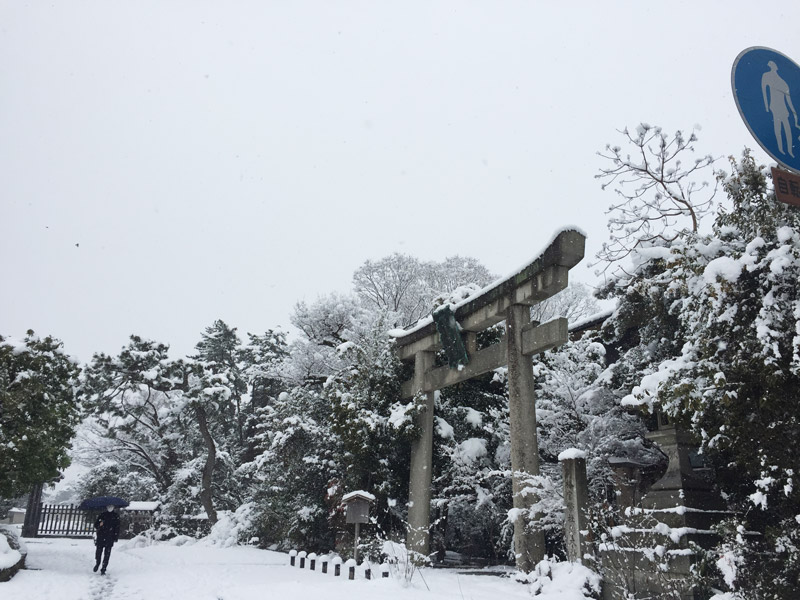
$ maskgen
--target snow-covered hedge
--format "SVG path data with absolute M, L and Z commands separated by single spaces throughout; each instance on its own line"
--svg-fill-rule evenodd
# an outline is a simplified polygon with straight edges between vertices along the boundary
M 8 528 L 0 527 L 0 582 L 7 581 L 16 574 L 17 571 L 24 566 L 25 558 L 25 552 L 22 544 L 16 534 Z

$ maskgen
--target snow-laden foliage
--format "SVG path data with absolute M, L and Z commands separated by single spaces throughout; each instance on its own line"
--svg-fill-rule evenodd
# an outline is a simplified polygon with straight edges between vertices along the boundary
M 578 563 L 560 562 L 547 555 L 544 560 L 540 561 L 529 575 L 517 575 L 517 580 L 530 584 L 532 595 L 536 596 L 562 598 L 598 598 L 601 594 L 601 578 L 589 568 Z
M 736 565 L 737 578 L 727 571 L 731 586 L 746 590 L 748 597 L 780 598 L 797 586 L 800 569 L 800 497 L 795 485 L 800 462 L 792 444 L 800 437 L 796 396 L 800 381 L 800 287 L 800 217 L 796 209 L 778 203 L 768 188 L 766 173 L 747 153 L 741 162 L 732 161 L 733 174 L 719 178 L 732 204 L 731 211 L 718 213 L 711 236 L 686 234 L 663 252 L 651 255 L 625 287 L 615 290 L 621 305 L 608 333 L 628 342 L 614 375 L 616 383 L 631 390 L 622 403 L 660 410 L 696 434 L 702 450 L 715 469 L 717 481 L 737 516 L 724 525 L 720 554 L 732 557 L 726 564 Z M 643 324 L 636 334 L 630 333 L 629 324 Z
M 22 341 L 0 336 L 0 497 L 14 498 L 30 490 L 31 486 L 54 479 L 69 463 L 67 452 L 80 413 L 75 391 L 79 369 L 63 352 L 61 342 L 50 337 L 40 338 L 30 330 Z
M 612 478 L 608 463 L 609 457 L 622 458 L 643 464 L 655 464 L 663 462 L 663 456 L 645 440 L 646 428 L 640 418 L 626 410 L 620 404 L 618 395 L 608 385 L 609 370 L 607 366 L 606 347 L 598 341 L 596 332 L 589 332 L 580 338 L 569 342 L 555 351 L 543 354 L 534 367 L 537 380 L 537 417 L 540 454 L 544 462 L 557 466 L 559 454 L 572 447 L 586 452 L 588 481 L 594 496 L 599 499 L 609 497 L 613 487 Z M 552 469 L 554 478 L 560 482 L 561 474 L 559 469 Z
M 174 480 L 174 472 L 187 457 L 188 453 L 184 446 L 187 396 L 179 386 L 188 375 L 184 365 L 173 362 L 168 358 L 168 346 L 132 336 L 129 344 L 116 358 L 99 353 L 84 370 L 80 388 L 88 418 L 83 425 L 89 430 L 84 442 L 85 460 L 99 467 L 108 459 L 124 466 L 126 471 L 145 475 L 154 482 L 160 492 L 166 491 Z
M 252 400 L 255 388 L 260 402 L 264 403 L 266 392 L 275 391 L 268 372 L 284 354 L 282 336 L 269 332 L 263 336 L 250 336 L 251 344 L 243 349 L 235 329 L 218 320 L 203 333 L 197 346 L 198 354 L 187 360 L 173 360 L 168 355 L 168 346 L 134 336 L 118 356 L 96 355 L 84 371 L 80 388 L 84 397 L 92 434 L 87 438 L 88 456 L 84 459 L 96 465 L 109 458 L 125 466 L 125 470 L 153 483 L 163 507 L 162 517 L 177 527 L 185 516 L 203 515 L 212 525 L 216 520 L 216 508 L 234 509 L 245 500 L 236 470 L 253 449 L 250 440 L 254 410 Z
M 302 541 L 309 547 L 323 550 L 333 548 L 337 528 L 342 523 L 341 496 L 354 489 L 369 489 L 377 498 L 376 510 L 381 526 L 392 527 L 392 520 L 404 516 L 394 512 L 397 497 L 407 494 L 407 469 L 410 420 L 399 397 L 400 368 L 387 333 L 392 323 L 388 314 L 355 310 L 336 332 L 336 337 L 301 338 L 292 347 L 282 366 L 294 377 L 297 371 L 292 363 L 296 358 L 305 364 L 305 357 L 315 351 L 335 353 L 326 365 L 336 367 L 323 378 L 321 373 L 311 374 L 258 412 L 257 434 L 259 454 L 240 469 L 253 483 L 256 496 L 259 500 L 258 519 L 266 537 L 279 544 Z M 330 312 L 302 308 L 308 332 L 322 331 L 325 326 L 314 322 L 310 314 L 324 320 Z M 340 342 L 334 347 L 327 343 L 333 338 Z M 292 354 L 292 348 L 302 348 L 298 354 Z
M 241 505 L 234 511 L 222 511 L 217 522 L 211 529 L 209 533 L 201 542 L 206 545 L 221 547 L 229 547 L 244 544 L 257 542 L 258 538 L 253 535 L 255 528 L 253 522 L 255 507 L 254 503 L 250 502 Z
M 466 555 L 500 561 L 507 559 L 511 550 L 512 521 L 507 520 L 511 505 L 511 472 L 507 397 L 504 377 L 491 374 L 445 389 L 437 396 L 436 409 L 437 424 L 434 445 L 433 515 L 435 523 L 432 547 L 443 556 L 445 550 L 456 550 Z
M 72 496 L 76 498 L 89 498 L 107 495 L 124 498 L 130 501 L 147 501 L 158 496 L 158 484 L 149 473 L 131 469 L 128 464 L 108 459 L 96 465 L 73 484 L 72 489 Z

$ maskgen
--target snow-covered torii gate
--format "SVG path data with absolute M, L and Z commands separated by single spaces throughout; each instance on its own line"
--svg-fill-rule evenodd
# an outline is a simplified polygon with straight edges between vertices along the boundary
M 408 546 L 423 555 L 429 555 L 429 539 L 435 391 L 508 365 L 508 376 L 513 505 L 516 510 L 528 508 L 537 501 L 532 495 L 523 493 L 525 474 L 539 475 L 539 468 L 532 356 L 566 342 L 568 338 L 567 319 L 559 318 L 540 325 L 530 320 L 530 307 L 550 297 L 568 285 L 568 271 L 584 257 L 585 235 L 574 229 L 561 230 L 539 257 L 515 274 L 456 305 L 453 313 L 447 306 L 444 320 L 438 309 L 435 317 L 396 337 L 396 350 L 401 361 L 414 361 L 414 377 L 402 385 L 403 398 L 417 397 L 426 404 L 416 419 L 421 435 L 412 443 L 409 494 L 409 519 Z M 544 532 L 527 525 L 521 516 L 514 522 L 514 545 L 518 568 L 528 573 L 544 556 Z M 507 324 L 503 340 L 491 346 L 477 350 L 476 333 L 503 321 Z M 452 367 L 433 368 L 435 353 L 444 347 Z

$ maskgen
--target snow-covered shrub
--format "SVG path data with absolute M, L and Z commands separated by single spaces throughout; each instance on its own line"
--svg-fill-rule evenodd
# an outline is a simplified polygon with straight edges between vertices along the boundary
M 4 570 L 9 569 L 17 565 L 22 557 L 23 547 L 18 537 L 11 529 L 0 526 L 0 570 Z
M 255 525 L 254 520 L 255 504 L 251 502 L 244 504 L 234 511 L 219 511 L 218 520 L 212 527 L 208 535 L 200 541 L 205 544 L 214 546 L 227 547 L 249 543 L 255 536 Z
M 389 572 L 406 586 L 410 585 L 417 570 L 417 566 L 426 562 L 427 558 L 422 556 L 410 549 L 403 543 L 386 540 L 382 546 L 382 553 L 385 562 L 389 567 Z
M 587 567 L 579 563 L 558 561 L 552 557 L 547 556 L 538 563 L 533 571 L 529 574 L 517 573 L 515 578 L 519 581 L 530 584 L 532 595 L 543 600 L 570 600 L 599 599 L 601 595 L 601 579 L 599 575 Z

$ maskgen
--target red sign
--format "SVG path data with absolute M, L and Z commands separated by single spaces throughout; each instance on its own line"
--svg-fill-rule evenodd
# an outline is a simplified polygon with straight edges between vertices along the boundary
M 791 205 L 800 207 L 800 176 L 774 167 L 772 167 L 773 182 L 777 199 L 780 201 Z

